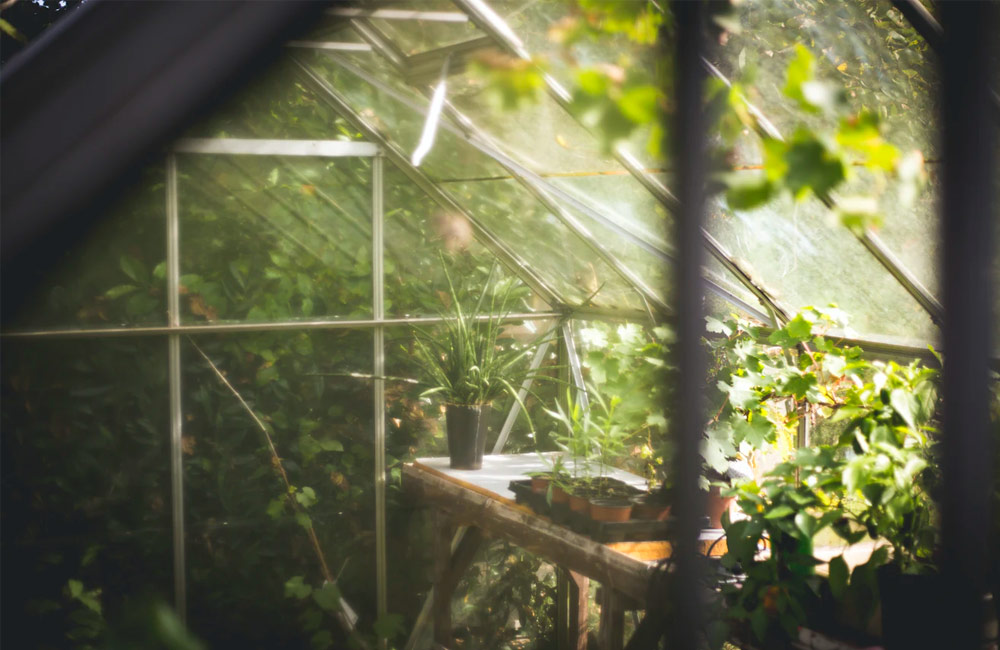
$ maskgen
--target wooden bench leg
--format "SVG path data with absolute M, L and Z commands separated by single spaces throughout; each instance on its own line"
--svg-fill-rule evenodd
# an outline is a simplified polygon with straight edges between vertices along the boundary
M 434 640 L 440 647 L 453 648 L 451 617 L 451 601 L 453 593 L 459 581 L 472 562 L 483 539 L 482 530 L 476 527 L 468 527 L 453 553 L 451 551 L 451 543 L 455 529 L 453 522 L 441 511 L 435 510 L 433 517 L 434 565 L 434 588 L 433 611 Z
M 602 650 L 622 650 L 624 641 L 624 608 L 621 596 L 610 588 L 602 588 L 601 593 L 601 608 L 599 637 Z
M 587 650 L 588 641 L 589 589 L 589 578 L 573 571 L 568 571 L 569 581 L 569 641 L 571 650 Z

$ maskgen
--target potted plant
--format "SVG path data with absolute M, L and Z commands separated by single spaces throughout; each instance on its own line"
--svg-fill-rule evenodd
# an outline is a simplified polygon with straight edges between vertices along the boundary
M 486 442 L 487 415 L 491 402 L 507 393 L 517 399 L 515 384 L 520 383 L 527 372 L 520 367 L 531 351 L 531 346 L 520 347 L 513 340 L 504 338 L 504 319 L 509 315 L 517 290 L 515 283 L 509 280 L 494 282 L 492 269 L 472 308 L 467 309 L 446 268 L 450 307 L 443 315 L 444 322 L 439 330 L 432 331 L 415 327 L 414 357 L 421 375 L 422 383 L 428 387 L 421 396 L 436 396 L 444 402 L 450 463 L 451 468 L 473 470 L 481 468 Z

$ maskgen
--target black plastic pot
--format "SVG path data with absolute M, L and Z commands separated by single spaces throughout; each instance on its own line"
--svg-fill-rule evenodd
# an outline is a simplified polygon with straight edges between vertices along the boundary
M 882 641 L 886 650 L 910 650 L 924 648 L 949 648 L 946 632 L 948 626 L 943 621 L 943 617 L 947 617 L 949 609 L 942 601 L 945 587 L 942 576 L 934 574 L 923 575 L 903 574 L 895 565 L 884 565 L 877 570 L 882 616 Z
M 489 405 L 446 405 L 446 425 L 451 469 L 459 469 L 476 470 L 481 468 L 486 442 L 486 422 L 489 409 Z

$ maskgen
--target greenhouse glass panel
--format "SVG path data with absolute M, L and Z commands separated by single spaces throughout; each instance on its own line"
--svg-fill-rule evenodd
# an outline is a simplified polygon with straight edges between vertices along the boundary
M 348 158 L 291 158 L 264 156 L 181 155 L 178 161 L 180 176 L 179 189 L 182 316 L 187 323 L 233 320 L 248 321 L 277 321 L 319 317 L 370 318 L 372 313 L 371 262 L 371 169 L 369 160 Z
M 637 293 L 608 264 L 597 257 L 584 241 L 566 232 L 566 226 L 550 212 L 523 186 L 512 180 L 496 181 L 462 182 L 449 185 L 459 202 L 507 243 L 523 254 L 544 277 L 553 279 L 556 289 L 574 305 L 589 300 L 590 304 L 612 307 L 642 309 L 642 303 Z
M 321 76 L 339 93 L 343 96 L 354 111 L 377 127 L 381 133 L 409 155 L 416 149 L 424 126 L 425 116 L 383 90 L 375 87 L 338 64 L 333 57 L 316 53 L 306 53 L 303 59 L 312 70 Z M 443 129 L 439 129 L 436 136 L 434 146 L 419 167 L 434 179 L 463 179 L 489 177 L 502 175 L 502 168 L 457 137 Z
M 2 348 L 3 405 L 2 416 L 4 563 L 4 638 L 30 640 L 33 647 L 65 647 L 69 638 L 81 644 L 97 643 L 107 632 L 106 620 L 138 614 L 143 604 L 173 602 L 168 400 L 165 341 L 134 337 L 122 339 L 38 341 L 4 338 Z
M 449 213 L 407 180 L 400 170 L 389 168 L 385 176 L 385 309 L 388 317 L 435 316 L 447 310 L 448 276 L 457 284 L 477 292 L 492 275 L 492 280 L 513 277 L 475 238 L 473 227 L 463 215 Z M 529 293 L 511 306 L 514 312 L 543 311 L 549 308 L 541 299 Z
M 102 329 L 112 327 L 166 325 L 165 238 L 166 229 L 165 210 L 164 169 L 162 165 L 152 165 L 143 170 L 137 183 L 110 208 L 106 218 L 63 256 L 56 268 L 38 278 L 35 294 L 17 314 L 13 325 L 19 329 L 64 328 Z
M 935 59 L 925 42 L 889 2 L 831 2 L 824 0 L 770 0 L 739 5 L 741 32 L 732 34 L 716 53 L 722 72 L 738 81 L 749 80 L 750 98 L 782 132 L 789 134 L 800 121 L 820 130 L 834 126 L 831 121 L 818 115 L 806 117 L 783 92 L 788 64 L 795 57 L 795 44 L 806 46 L 816 57 L 818 78 L 831 80 L 847 91 L 849 104 L 856 109 L 864 107 L 877 111 L 885 123 L 887 140 L 903 150 L 917 149 L 932 159 L 938 150 L 937 101 L 939 82 Z
M 849 315 L 851 327 L 861 334 L 901 336 L 931 342 L 937 339 L 937 331 L 926 312 L 853 236 L 821 202 L 812 199 L 799 202 L 786 198 L 751 211 L 727 211 L 720 202 L 710 209 L 706 227 L 753 276 L 761 279 L 766 291 L 795 310 L 808 305 L 822 307 L 834 302 Z
M 391 40 L 405 55 L 410 56 L 445 47 L 474 40 L 483 36 L 471 20 L 460 20 L 457 14 L 454 20 L 399 20 L 374 17 L 368 19 L 372 25 Z M 405 4 L 406 8 L 422 11 L 434 11 L 426 2 Z M 454 5 L 442 3 L 439 11 L 460 14 Z
M 195 632 L 213 646 L 234 645 L 307 648 L 312 635 L 342 633 L 328 613 L 341 604 L 334 591 L 322 589 L 326 574 L 338 578 L 339 592 L 370 630 L 374 614 L 374 542 L 372 356 L 372 332 L 332 331 L 265 332 L 232 336 L 199 336 L 183 342 L 184 432 L 183 442 L 189 622 Z
M 912 272 L 933 295 L 939 295 L 939 284 L 940 258 L 942 243 L 940 235 L 939 213 L 941 190 L 941 167 L 937 164 L 927 164 L 925 168 L 927 182 L 914 197 L 905 196 L 906 192 L 899 182 L 862 171 L 858 173 L 838 192 L 838 196 L 860 196 L 875 197 L 881 222 L 874 227 L 874 232 L 897 257 L 905 268 Z

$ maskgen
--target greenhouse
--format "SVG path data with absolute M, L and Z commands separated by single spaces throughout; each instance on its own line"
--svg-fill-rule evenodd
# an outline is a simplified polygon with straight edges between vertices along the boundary
M 120 3 L 90 0 L 52 9 L 53 23 L 31 40 L 18 32 L 20 14 L 3 3 L 4 34 L 28 41 L 2 68 L 2 522 L 4 646 L 37 648 L 728 648 L 997 648 L 1000 613 L 1000 415 L 997 228 L 1000 11 L 990 2 L 932 4 L 918 0 L 750 0 L 709 3 L 648 0 L 425 0 L 354 2 Z

